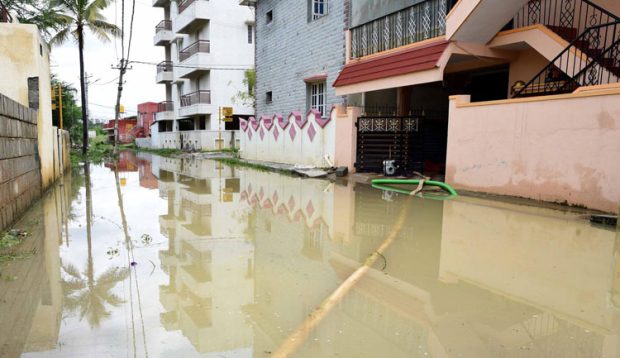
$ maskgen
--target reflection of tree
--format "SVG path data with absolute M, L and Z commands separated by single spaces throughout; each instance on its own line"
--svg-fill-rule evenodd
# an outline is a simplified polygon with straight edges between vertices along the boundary
M 96 279 L 94 278 L 95 274 L 92 251 L 92 235 L 91 231 L 93 214 L 92 209 L 92 199 L 90 173 L 89 163 L 85 163 L 84 172 L 86 199 L 86 224 L 88 252 L 87 265 L 87 269 L 82 273 L 74 266 L 70 264 L 63 264 L 62 268 L 68 278 L 63 280 L 62 285 L 65 297 L 65 306 L 67 310 L 71 312 L 79 310 L 80 314 L 80 320 L 86 317 L 91 327 L 95 328 L 99 326 L 103 318 L 109 317 L 110 313 L 106 308 L 106 304 L 116 307 L 123 303 L 121 299 L 111 291 L 117 283 L 122 281 L 127 278 L 129 273 L 127 269 L 111 268 L 107 270 Z
M 99 327 L 102 320 L 110 316 L 110 312 L 106 309 L 106 304 L 115 307 L 120 306 L 124 301 L 111 291 L 116 284 L 124 280 L 128 277 L 129 271 L 125 268 L 111 267 L 95 279 L 93 270 L 92 257 L 89 247 L 88 269 L 82 273 L 72 264 L 62 265 L 62 269 L 70 278 L 62 281 L 62 285 L 65 297 L 65 307 L 69 312 L 79 311 L 81 321 L 85 317 L 92 328 Z

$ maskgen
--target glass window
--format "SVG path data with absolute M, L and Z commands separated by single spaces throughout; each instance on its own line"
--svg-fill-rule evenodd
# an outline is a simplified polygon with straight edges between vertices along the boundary
M 328 0 L 312 0 L 312 19 L 315 20 L 327 14 L 328 12 Z
M 319 111 L 322 117 L 326 117 L 326 100 L 325 89 L 326 87 L 325 82 L 317 82 L 319 83 L 314 83 L 310 85 L 310 107 Z
M 247 28 L 248 34 L 248 44 L 252 44 L 253 42 L 253 27 L 252 25 L 248 25 Z

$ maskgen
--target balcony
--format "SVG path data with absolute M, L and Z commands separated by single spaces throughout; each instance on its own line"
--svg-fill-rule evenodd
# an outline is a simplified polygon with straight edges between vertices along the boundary
M 171 83 L 173 80 L 173 63 L 170 61 L 163 61 L 157 65 L 157 72 L 156 81 L 158 84 Z
M 190 34 L 202 27 L 210 20 L 210 16 L 214 11 L 212 4 L 207 0 L 183 0 L 178 2 L 178 13 L 174 23 L 174 32 L 180 34 Z
M 211 94 L 210 90 L 200 90 L 198 91 L 181 96 L 181 101 L 180 99 L 181 107 L 179 113 L 180 117 L 189 117 L 199 115 L 209 115 L 213 113 L 214 109 L 211 103 Z
M 448 11 L 448 0 L 426 0 L 399 11 L 358 26 L 351 29 L 351 58 L 358 58 L 393 49 L 403 46 L 433 38 L 445 35 L 446 31 L 446 15 Z
M 177 75 L 181 78 L 192 78 L 203 74 L 209 71 L 211 59 L 210 50 L 210 41 L 206 40 L 200 40 L 188 46 L 179 52 L 179 58 L 181 65 L 177 69 Z
M 173 120 L 175 119 L 174 110 L 174 103 L 171 101 L 166 101 L 158 103 L 157 111 L 155 115 L 155 120 L 158 121 Z
M 155 28 L 155 34 L 153 42 L 155 46 L 163 46 L 168 44 L 175 39 L 175 35 L 172 31 L 172 21 L 168 20 L 162 20 Z

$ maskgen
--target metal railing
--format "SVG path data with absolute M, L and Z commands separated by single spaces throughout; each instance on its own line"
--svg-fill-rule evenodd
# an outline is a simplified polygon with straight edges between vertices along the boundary
M 181 107 L 185 107 L 190 106 L 196 104 L 211 104 L 211 90 L 200 90 L 195 92 L 194 92 L 181 96 L 180 100 L 181 104 Z
M 157 113 L 172 111 L 174 110 L 174 102 L 172 101 L 164 101 L 157 104 Z
M 178 3 L 178 13 L 180 14 L 192 4 L 197 1 L 206 1 L 204 0 L 183 0 Z M 207 1 L 209 0 L 205 0 Z
M 522 97 L 569 93 L 581 86 L 601 85 L 620 81 L 620 19 L 611 23 L 589 27 L 572 41 L 571 43 L 531 80 L 522 88 L 515 91 L 514 97 Z
M 180 61 L 184 61 L 193 55 L 197 53 L 210 53 L 210 40 L 199 40 L 194 43 L 186 47 L 179 52 L 179 57 Z
M 618 16 L 595 4 L 588 0 L 530 0 L 517 14 L 513 20 L 513 28 L 519 28 L 541 24 L 546 26 L 568 41 L 572 41 L 580 34 L 588 28 L 594 26 L 610 23 L 618 20 Z
M 161 31 L 171 31 L 172 29 L 172 21 L 170 20 L 162 20 L 155 28 L 156 33 L 158 33 Z
M 428 0 L 351 29 L 351 58 L 357 58 L 392 49 L 409 44 L 440 36 L 446 34 L 446 15 L 448 11 L 448 0 Z
M 166 72 L 172 72 L 173 68 L 173 62 L 169 61 L 161 61 L 157 66 L 157 73 Z
M 8 10 L 2 2 L 0 0 L 0 23 L 11 23 L 13 20 Z

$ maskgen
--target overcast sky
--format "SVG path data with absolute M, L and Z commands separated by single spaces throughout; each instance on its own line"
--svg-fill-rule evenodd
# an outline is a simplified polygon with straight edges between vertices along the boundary
M 120 71 L 110 68 L 118 63 L 121 55 L 120 39 L 105 44 L 89 33 L 86 35 L 85 58 L 86 70 L 91 77 L 89 91 L 89 110 L 93 119 L 113 119 L 117 90 L 118 75 Z M 130 60 L 142 61 L 158 63 L 164 60 L 164 52 L 163 47 L 154 47 L 153 42 L 153 37 L 155 33 L 155 27 L 163 18 L 163 8 L 153 8 L 150 0 L 136 0 L 136 7 L 132 48 L 130 56 Z M 165 87 L 155 83 L 156 73 L 155 66 L 133 64 L 133 69 L 127 72 L 122 101 L 127 115 L 136 115 L 137 104 L 150 101 L 155 102 L 165 101 Z M 51 59 L 52 72 L 58 75 L 60 79 L 72 83 L 79 91 L 79 61 L 77 45 L 72 42 L 67 42 L 64 46 L 53 48 Z M 108 21 L 120 27 L 121 19 L 120 11 L 121 1 L 117 0 L 104 13 Z M 128 36 L 129 20 L 131 9 L 131 0 L 125 0 L 126 35 Z

